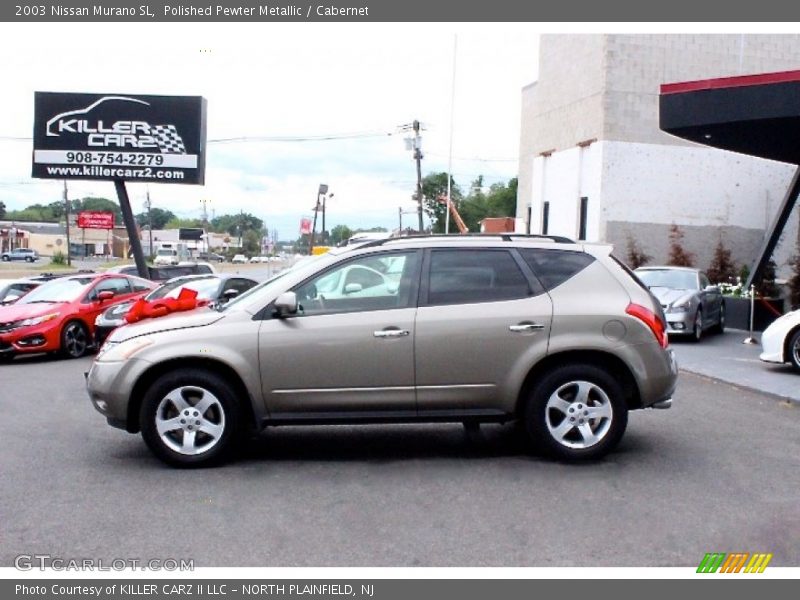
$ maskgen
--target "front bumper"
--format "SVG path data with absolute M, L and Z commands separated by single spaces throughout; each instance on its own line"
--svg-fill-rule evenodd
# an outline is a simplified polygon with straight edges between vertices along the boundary
M 667 322 L 667 333 L 675 335 L 685 335 L 693 333 L 695 313 L 690 312 L 677 312 L 673 313 L 665 313 L 665 317 Z
M 56 351 L 60 348 L 59 327 L 52 327 L 49 323 L 35 326 L 18 328 L 6 333 L 0 334 L 0 354 L 13 355 L 27 353 L 38 353 Z
M 132 390 L 129 382 L 135 381 L 141 373 L 149 367 L 151 363 L 134 358 L 125 361 L 105 363 L 94 361 L 89 371 L 85 373 L 87 393 L 95 409 L 106 417 L 109 424 L 115 427 L 121 428 L 133 433 L 138 430 L 138 422 L 134 419 L 129 419 L 129 406 Z

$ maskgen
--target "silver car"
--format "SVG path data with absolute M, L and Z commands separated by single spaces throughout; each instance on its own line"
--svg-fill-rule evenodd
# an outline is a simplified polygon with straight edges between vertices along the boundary
M 611 247 L 563 243 L 549 238 L 486 235 L 480 236 L 432 236 L 379 240 L 353 248 L 337 248 L 244 293 L 217 310 L 200 309 L 133 324 L 112 332 L 86 376 L 92 403 L 111 425 L 141 434 L 152 452 L 173 466 L 202 466 L 224 460 L 243 438 L 270 426 L 334 423 L 461 422 L 470 429 L 486 422 L 520 421 L 532 445 L 555 457 L 568 460 L 598 458 L 613 449 L 625 432 L 629 410 L 670 407 L 677 376 L 677 366 L 668 343 L 662 309 L 648 289 L 610 254 Z
M 725 332 L 725 308 L 724 299 L 718 286 L 711 284 L 705 273 L 693 268 L 666 266 L 636 268 L 635 273 L 643 283 L 647 285 L 660 302 L 666 316 L 669 334 L 688 336 L 694 341 L 699 341 L 707 330 L 719 333 Z

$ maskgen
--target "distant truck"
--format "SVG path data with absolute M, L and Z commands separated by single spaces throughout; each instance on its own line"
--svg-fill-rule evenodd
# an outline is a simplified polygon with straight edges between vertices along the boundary
M 186 243 L 162 243 L 156 252 L 154 260 L 154 265 L 176 265 L 189 259 L 189 252 Z

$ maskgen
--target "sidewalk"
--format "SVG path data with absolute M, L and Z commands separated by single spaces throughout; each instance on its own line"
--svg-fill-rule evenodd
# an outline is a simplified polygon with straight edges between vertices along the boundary
M 675 352 L 680 369 L 745 388 L 791 400 L 800 405 L 800 375 L 789 366 L 761 362 L 758 357 L 761 351 L 760 343 L 753 345 L 741 343 L 748 337 L 749 332 L 729 329 L 722 335 L 708 334 L 698 343 L 672 338 L 669 343 Z M 756 332 L 753 337 L 760 342 L 760 333 Z

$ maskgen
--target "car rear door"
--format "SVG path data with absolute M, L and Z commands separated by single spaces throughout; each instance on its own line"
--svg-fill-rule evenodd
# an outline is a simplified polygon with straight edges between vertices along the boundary
M 426 254 L 416 326 L 415 361 L 418 410 L 421 416 L 434 416 L 438 413 L 459 412 L 507 412 L 518 391 L 517 385 L 527 372 L 527 367 L 546 355 L 552 316 L 552 305 L 549 297 L 535 279 L 530 269 L 512 249 L 498 248 L 486 249 L 452 248 L 431 250 Z

